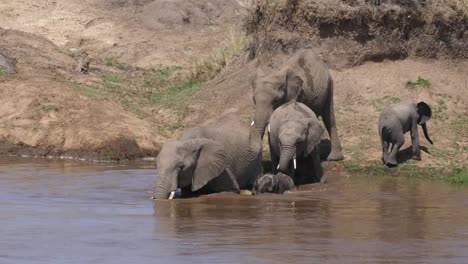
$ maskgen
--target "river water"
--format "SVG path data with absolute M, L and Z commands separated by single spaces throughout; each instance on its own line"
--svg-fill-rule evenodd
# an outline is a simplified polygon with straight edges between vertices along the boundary
M 0 165 L 0 263 L 101 263 L 267 263 L 442 263 L 468 263 L 468 187 L 396 177 L 349 176 L 345 173 L 329 174 L 327 185 L 310 185 L 294 193 L 285 195 L 242 196 L 233 194 L 216 194 L 198 198 L 167 201 L 153 201 L 149 199 L 155 172 L 151 164 L 109 165 L 94 165 L 86 163 L 58 161 L 3 159 Z

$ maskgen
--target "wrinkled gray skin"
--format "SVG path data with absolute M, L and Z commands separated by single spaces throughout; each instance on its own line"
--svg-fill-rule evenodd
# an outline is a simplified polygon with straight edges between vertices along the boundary
M 276 175 L 270 174 L 266 174 L 260 177 L 255 183 L 254 187 L 254 191 L 256 194 L 265 193 L 273 193 L 282 194 L 287 191 L 294 189 L 295 187 L 293 179 L 289 176 L 285 174 L 281 173 L 274 174 Z
M 323 131 L 317 118 L 310 108 L 301 103 L 291 101 L 277 108 L 271 115 L 268 134 L 268 138 L 272 164 L 272 170 L 275 175 L 278 172 L 284 173 L 292 177 L 296 185 L 308 183 L 324 182 L 323 171 L 319 155 L 319 144 Z M 296 168 L 294 168 L 294 159 L 296 159 Z
M 426 139 L 432 144 L 433 143 L 429 136 L 426 125 L 426 123 L 431 117 L 431 108 L 426 103 L 422 102 L 417 103 L 409 101 L 407 101 L 391 106 L 383 110 L 380 116 L 378 128 L 383 152 L 382 161 L 389 166 L 397 166 L 397 153 L 405 141 L 404 134 L 409 131 L 411 132 L 412 150 L 413 152 L 412 159 L 421 160 L 420 153 L 418 129 L 418 125 L 421 125 Z M 390 144 L 392 145 L 390 149 Z
M 253 81 L 253 97 L 255 105 L 255 113 L 254 124 L 259 134 L 263 135 L 271 115 L 276 108 L 283 104 L 293 100 L 303 103 L 313 110 L 316 115 L 322 117 L 326 128 L 330 137 L 331 145 L 331 151 L 326 160 L 343 160 L 342 148 L 338 136 L 334 113 L 333 102 L 333 82 L 327 66 L 315 53 L 310 50 L 300 50 L 288 60 L 283 68 L 273 74 L 266 76 L 261 69 L 258 69 Z
M 261 160 L 262 147 L 259 134 L 249 132 L 254 129 L 242 123 L 238 117 L 232 114 L 222 116 L 213 126 L 200 127 L 188 129 L 179 140 L 164 144 L 156 160 L 156 164 L 158 172 L 156 177 L 154 195 L 154 199 L 172 199 L 174 192 L 180 187 L 182 191 L 182 196 L 188 196 L 227 191 L 234 191 L 239 192 L 240 189 L 252 189 L 254 181 L 260 176 L 262 171 Z

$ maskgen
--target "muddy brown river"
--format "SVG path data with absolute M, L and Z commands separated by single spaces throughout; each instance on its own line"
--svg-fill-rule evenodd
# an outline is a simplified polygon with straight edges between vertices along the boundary
M 71 263 L 240 263 L 424 263 L 459 264 L 468 262 L 468 187 L 435 182 L 392 177 L 355 176 L 350 177 L 343 173 L 329 174 L 329 183 L 323 186 L 308 186 L 292 194 L 284 195 L 243 196 L 231 194 L 219 194 L 190 199 L 166 201 L 149 200 L 155 172 L 150 164 L 110 165 L 92 165 L 88 163 L 58 161 L 3 159 L 0 165 L 0 263 Z

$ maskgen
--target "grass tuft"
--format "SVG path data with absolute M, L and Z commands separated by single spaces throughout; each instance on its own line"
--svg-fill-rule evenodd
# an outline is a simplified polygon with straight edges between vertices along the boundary
M 106 96 L 103 92 L 95 88 L 83 85 L 75 85 L 74 88 L 75 91 L 87 97 L 94 99 L 104 99 Z
M 415 89 L 419 87 L 425 88 L 429 88 L 431 84 L 430 84 L 429 80 L 425 79 L 422 78 L 418 76 L 418 79 L 415 81 L 410 81 L 406 82 L 406 88 L 411 89 Z
M 185 99 L 187 97 L 193 94 L 193 93 L 203 82 L 199 80 L 189 79 L 191 80 L 182 80 L 179 82 L 174 84 L 168 88 L 164 91 L 156 94 L 151 98 L 152 104 L 158 106 L 170 107 L 174 107 L 180 105 Z
M 197 79 L 206 80 L 214 78 L 218 74 L 225 68 L 229 65 L 233 58 L 248 47 L 250 43 L 250 38 L 244 33 L 236 30 L 232 28 L 230 28 L 227 33 L 227 42 L 222 46 L 218 48 L 213 49 L 211 54 L 206 58 L 204 60 L 195 62 L 192 68 L 191 75 L 191 79 Z
M 1 66 L 0 67 L 0 77 L 3 76 L 7 75 L 8 73 L 8 71 L 5 67 Z

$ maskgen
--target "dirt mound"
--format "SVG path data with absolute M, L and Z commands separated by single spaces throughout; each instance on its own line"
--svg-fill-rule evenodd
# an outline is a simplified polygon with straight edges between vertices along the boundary
M 131 158 L 155 153 L 158 149 L 157 136 L 153 135 L 153 130 L 147 122 L 124 110 L 119 104 L 83 95 L 81 91 L 81 83 L 92 81 L 93 76 L 84 76 L 80 73 L 74 72 L 75 60 L 61 51 L 51 42 L 41 37 L 28 33 L 11 30 L 0 29 L 0 52 L 16 60 L 17 74 L 0 75 L 0 154 L 18 154 L 48 156 L 69 156 L 91 158 Z
M 141 23 L 142 25 L 151 29 L 160 29 L 185 27 L 189 25 L 193 27 L 208 26 L 223 24 L 236 18 L 236 12 L 240 7 L 238 1 L 230 1 L 192 0 L 188 1 L 184 0 L 163 0 L 161 1 L 155 1 L 147 4 L 137 18 Z
M 322 53 L 325 59 L 333 66 L 357 65 L 367 61 L 381 61 L 385 59 L 402 59 L 412 56 L 430 58 L 468 58 L 468 12 L 468 6 L 464 7 L 450 4 L 458 0 L 436 1 L 373 1 L 355 0 L 351 1 L 331 0 L 298 0 L 278 1 L 256 0 L 250 8 L 250 14 L 245 24 L 246 28 L 255 38 L 252 47 L 252 57 L 259 53 L 272 51 L 273 53 L 278 51 L 289 52 L 302 48 L 314 48 Z
M 222 42 L 227 27 L 240 20 L 240 0 L 205 0 L 201 1 L 191 0 L 112 0 L 108 1 L 94 0 L 62 0 L 60 1 L 37 1 L 33 3 L 29 1 L 13 1 L 0 3 L 0 25 L 5 28 L 15 29 L 40 35 L 51 41 L 56 45 L 68 49 L 80 49 L 87 52 L 94 63 L 114 65 L 122 64 L 146 68 L 157 68 L 161 65 L 165 66 L 174 65 L 184 66 L 189 64 L 195 59 L 208 53 L 212 49 L 212 44 Z

